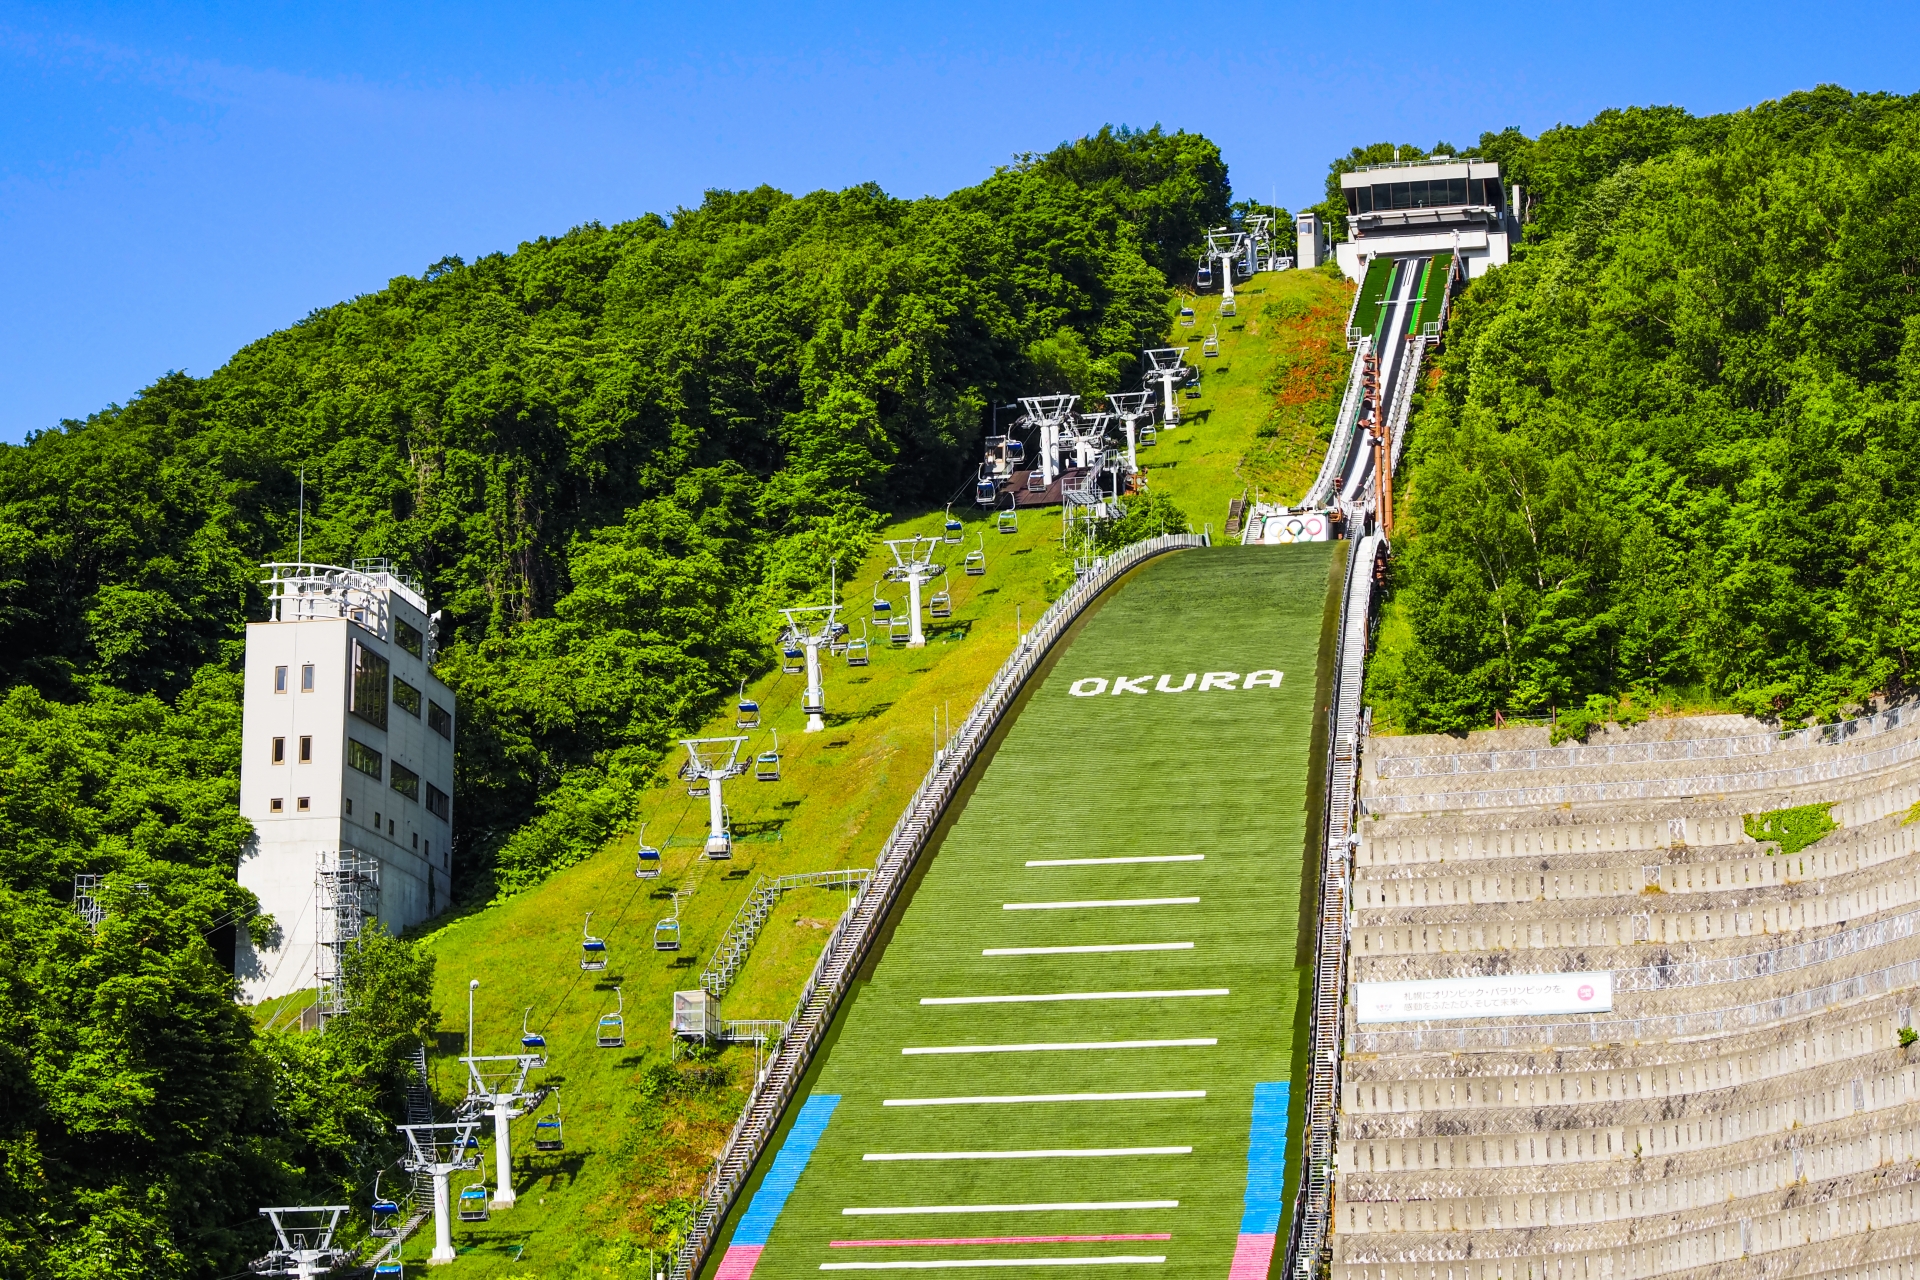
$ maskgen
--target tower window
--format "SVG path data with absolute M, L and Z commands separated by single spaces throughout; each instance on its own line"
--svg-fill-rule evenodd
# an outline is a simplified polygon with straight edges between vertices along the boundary
M 272 763 L 276 765 L 283 764 L 285 759 L 285 738 L 277 736 L 272 739 Z
M 312 737 L 308 735 L 301 735 L 299 741 L 299 762 L 309 764 L 312 760 Z
M 439 735 L 450 740 L 452 735 L 452 717 L 448 711 L 429 699 L 427 720 L 429 727 Z
M 310 810 L 310 798 L 303 796 L 297 798 L 297 809 L 304 812 Z
M 392 686 L 393 702 L 403 711 L 417 718 L 421 716 L 421 695 L 420 691 L 398 677 L 394 677 Z
M 390 769 L 390 784 L 392 789 L 417 803 L 419 799 L 420 777 L 416 772 L 394 761 Z
M 312 692 L 315 687 L 315 668 L 313 663 L 302 664 L 300 687 L 302 692 Z
M 395 834 L 395 820 L 388 818 L 387 827 L 387 833 L 390 838 Z
M 382 754 L 350 737 L 348 742 L 347 759 L 349 766 L 377 780 L 382 777 L 384 760 Z
M 417 851 L 420 843 L 418 833 L 414 832 L 412 835 L 412 845 Z
M 432 814 L 443 821 L 450 821 L 450 805 L 448 795 L 430 782 L 426 786 L 426 808 Z
M 423 633 L 402 619 L 396 618 L 394 622 L 395 639 L 401 648 L 416 658 L 422 658 L 424 653 Z
M 387 729 L 389 669 L 388 660 L 356 640 L 353 649 L 353 679 L 348 711 L 355 716 L 382 729 Z
M 284 694 L 288 687 L 287 680 L 288 670 L 287 666 L 276 666 L 274 670 L 274 693 L 279 694 Z
M 270 811 L 276 813 L 283 812 L 284 802 L 282 798 L 277 797 L 270 799 Z
M 344 811 L 347 816 L 351 816 L 353 812 L 353 801 L 350 797 L 344 799 Z

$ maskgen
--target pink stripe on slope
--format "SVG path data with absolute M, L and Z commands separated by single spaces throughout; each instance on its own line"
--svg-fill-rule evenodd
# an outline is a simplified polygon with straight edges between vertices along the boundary
M 1009 1244 L 1075 1243 L 1142 1241 L 1163 1241 L 1171 1239 L 1171 1233 L 1130 1233 L 1123 1234 L 1051 1235 L 945 1238 L 913 1238 L 837 1241 L 830 1242 L 831 1248 L 873 1247 L 962 1246 Z
M 1276 1235 L 1241 1233 L 1238 1238 L 1234 1255 L 1230 1268 L 1228 1280 L 1267 1280 L 1276 1244 Z
M 765 1245 L 737 1245 L 730 1245 L 717 1271 L 715 1280 L 750 1280 Z

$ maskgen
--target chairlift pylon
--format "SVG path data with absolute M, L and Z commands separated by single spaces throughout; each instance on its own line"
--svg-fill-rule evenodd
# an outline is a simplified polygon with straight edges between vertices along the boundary
M 533 1050 L 538 1050 L 547 1048 L 546 1039 L 542 1033 L 530 1030 L 529 1025 L 531 1006 L 528 1006 L 523 1014 L 523 1033 L 520 1041 L 524 1049 Z
M 635 877 L 643 880 L 657 878 L 661 872 L 661 849 L 646 844 L 645 837 L 646 824 L 642 822 L 640 830 Z
M 590 930 L 592 911 L 588 911 L 583 926 L 582 954 L 579 967 L 584 971 L 598 971 L 606 968 L 607 960 L 607 945 L 604 939 L 591 935 Z
M 968 551 L 963 560 L 963 571 L 968 576 L 983 576 L 986 571 L 986 559 L 984 553 L 984 532 L 977 535 L 979 541 L 975 549 Z
M 737 728 L 748 729 L 758 728 L 760 721 L 760 714 L 758 702 L 747 697 L 745 693 L 745 679 L 741 678 L 740 691 L 737 703 L 735 724 Z
M 780 781 L 781 769 L 777 733 L 776 729 L 773 733 L 773 746 L 771 750 L 759 754 L 755 759 L 755 780 L 765 782 Z
M 490 1218 L 490 1195 L 484 1182 L 477 1182 L 461 1189 L 458 1198 L 458 1218 L 464 1222 L 484 1222 Z
M 617 1009 L 614 1013 L 601 1015 L 596 1026 L 596 1045 L 600 1048 L 624 1048 L 624 1001 L 621 987 L 616 986 Z

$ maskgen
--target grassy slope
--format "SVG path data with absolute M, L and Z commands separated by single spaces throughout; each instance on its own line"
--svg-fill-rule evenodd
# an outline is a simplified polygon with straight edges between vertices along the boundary
M 1240 1217 L 1253 1083 L 1291 1078 L 1298 994 L 1307 962 L 1299 933 L 1315 664 L 1332 546 L 1190 552 L 1151 563 L 1096 614 L 1034 695 L 942 844 L 871 981 L 858 995 L 812 1092 L 840 1095 L 839 1109 L 758 1266 L 768 1279 L 816 1274 L 831 1239 L 1172 1232 L 1170 1243 L 878 1248 L 854 1256 L 873 1259 L 1164 1253 L 1174 1274 L 1218 1276 L 1232 1257 Z M 1273 668 L 1287 673 L 1282 689 L 1173 695 L 1069 697 L 1068 686 L 1082 676 Z M 1176 1199 L 1178 1209 L 843 1218 L 841 1207 Z M 1217 1046 L 1116 1051 L 902 1057 L 902 1046 L 1187 1038 L 1217 1037 Z M 1103 1159 L 944 1160 L 873 1164 L 863 1152 L 1189 1146 L 1193 1154 Z M 882 1098 L 1199 1089 L 1205 1099 L 881 1107 Z M 1226 988 L 1226 997 L 923 1007 L 923 996 Z M 983 947 L 1191 941 L 1192 950 L 1092 955 L 983 956 Z M 1198 895 L 1196 905 L 1008 912 L 1002 902 Z M 1036 868 L 1027 859 L 1201 854 L 1201 862 Z
M 458 1275 L 626 1274 L 644 1263 L 646 1245 L 671 1235 L 674 1204 L 697 1192 L 708 1161 L 738 1114 L 752 1057 L 735 1048 L 711 1064 L 665 1070 L 670 993 L 697 985 L 697 973 L 756 874 L 868 865 L 930 760 L 935 708 L 960 718 L 1013 645 L 1017 607 L 1028 626 L 1045 605 L 1043 581 L 1055 558 L 1056 513 L 1028 513 L 1018 535 L 999 536 L 970 509 L 957 509 L 967 522 L 967 546 L 984 529 L 990 573 L 970 580 L 957 572 L 963 547 L 950 547 L 955 616 L 920 652 L 877 647 L 864 672 L 831 662 L 827 682 L 830 732 L 803 736 L 798 706 L 801 677 L 771 675 L 749 688 L 762 704 L 764 730 L 779 729 L 786 776 L 777 784 L 734 783 L 727 793 L 738 831 L 778 826 L 779 841 L 742 840 L 734 864 L 710 864 L 685 911 L 683 949 L 672 957 L 650 950 L 651 925 L 669 910 L 664 895 L 694 867 L 705 807 L 665 779 L 644 810 L 650 842 L 666 846 L 666 874 L 649 885 L 633 879 L 633 832 L 526 895 L 453 921 L 430 935 L 443 1031 L 433 1059 L 438 1093 L 450 1101 L 461 1091 L 460 1042 L 468 979 L 481 980 L 476 1003 L 482 1053 L 515 1049 L 521 1009 L 531 1005 L 553 1048 L 547 1079 L 563 1091 L 569 1150 L 538 1159 L 526 1150 L 526 1120 L 516 1127 L 518 1207 L 482 1225 L 457 1227 Z M 1240 315 L 1222 328 L 1222 358 L 1202 362 L 1196 335 L 1191 360 L 1210 366 L 1201 401 L 1182 401 L 1191 421 L 1145 455 L 1153 476 L 1196 520 L 1221 527 L 1228 500 L 1244 491 L 1249 453 L 1307 483 L 1322 447 L 1292 411 L 1304 375 L 1343 323 L 1349 286 L 1315 272 L 1262 276 L 1238 289 Z M 784 1016 L 822 942 L 834 895 L 794 894 L 781 904 L 725 1005 L 729 1017 Z M 606 972 L 586 975 L 577 968 L 579 924 L 589 908 L 614 957 Z M 592 1022 L 613 1007 L 616 983 L 626 995 L 627 1049 L 593 1049 Z M 878 555 L 847 581 L 845 596 L 863 617 L 882 561 Z M 893 523 L 885 536 L 938 531 L 940 512 Z M 1219 301 L 1216 293 L 1196 300 L 1204 332 Z M 730 708 L 701 732 L 731 732 Z M 430 1235 L 407 1250 L 407 1261 L 423 1260 Z M 1283 315 L 1261 315 L 1277 301 Z

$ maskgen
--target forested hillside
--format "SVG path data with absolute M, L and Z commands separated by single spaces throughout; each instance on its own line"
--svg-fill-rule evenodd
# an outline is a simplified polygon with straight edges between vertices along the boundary
M 1169 276 L 1229 209 L 1225 163 L 1203 137 L 1106 129 L 941 199 L 894 200 L 872 186 L 795 197 L 771 190 L 710 193 L 700 208 L 577 230 L 469 264 L 451 258 L 256 342 L 205 378 L 171 374 L 131 400 L 0 451 L 0 1093 L 0 1274 L 27 1276 L 230 1276 L 262 1245 L 255 1205 L 363 1197 L 370 1171 L 390 1159 L 395 1047 L 423 1029 L 429 968 L 402 943 L 375 943 L 356 976 L 367 1013 L 307 1039 L 255 1031 L 218 956 L 223 929 L 261 925 L 232 872 L 248 830 L 237 814 L 238 662 L 245 621 L 262 616 L 258 565 L 273 559 L 391 557 L 419 574 L 443 616 L 441 673 L 462 698 L 456 882 L 483 898 L 528 884 L 592 849 L 633 811 L 632 787 L 676 731 L 700 723 L 726 689 L 767 662 L 772 602 L 824 590 L 829 559 L 857 563 L 884 513 L 944 503 L 970 476 L 991 405 L 1046 390 L 1099 392 L 1119 385 L 1168 324 Z M 68 904 L 76 872 L 108 875 L 108 918 L 95 937 Z
M 1832 717 L 1874 695 L 1911 689 L 1920 638 L 1920 100 L 1821 88 L 1731 115 L 1696 118 L 1674 107 L 1614 111 L 1528 139 L 1509 129 L 1480 143 L 1528 193 L 1527 236 L 1512 265 L 1475 282 L 1458 303 L 1436 377 L 1415 417 L 1403 511 L 1415 533 L 1396 539 L 1393 600 L 1372 691 L 1392 717 L 1411 728 L 1453 730 L 1488 724 L 1496 711 L 1560 715 L 1576 731 L 1594 717 L 1628 716 L 1675 697 L 1791 720 Z

